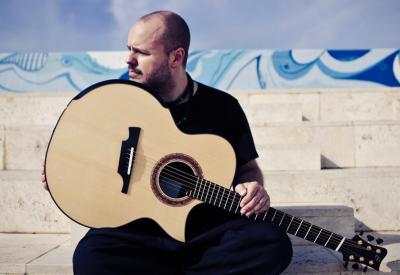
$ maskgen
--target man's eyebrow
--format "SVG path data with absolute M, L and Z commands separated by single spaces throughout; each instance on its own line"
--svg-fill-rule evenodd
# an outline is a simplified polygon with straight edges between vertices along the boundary
M 149 51 L 142 49 L 132 46 L 127 45 L 128 50 L 132 51 L 130 50 L 132 50 L 143 53 L 147 54 L 151 53 Z

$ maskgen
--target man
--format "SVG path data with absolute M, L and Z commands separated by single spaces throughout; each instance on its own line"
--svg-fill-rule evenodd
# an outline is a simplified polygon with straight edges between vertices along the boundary
M 75 251 L 73 261 L 75 274 L 171 274 L 277 274 L 283 271 L 289 263 L 292 255 L 291 243 L 286 234 L 274 225 L 267 223 L 258 223 L 246 218 L 229 215 L 202 203 L 194 208 L 187 221 L 187 243 L 182 243 L 171 238 L 153 221 L 146 219 L 135 221 L 119 228 L 91 229 L 78 245 Z M 182 131 L 190 134 L 203 133 L 210 133 L 219 135 L 227 139 L 234 148 L 237 159 L 237 167 L 233 187 L 242 196 L 241 205 L 241 214 L 248 217 L 266 211 L 270 203 L 269 197 L 263 186 L 263 177 L 255 159 L 258 157 L 246 118 L 236 99 L 228 94 L 211 88 L 192 80 L 185 70 L 188 54 L 190 35 L 188 26 L 180 16 L 168 11 L 159 11 L 144 16 L 130 28 L 128 39 L 129 54 L 127 59 L 129 78 L 153 88 L 169 108 L 177 126 Z

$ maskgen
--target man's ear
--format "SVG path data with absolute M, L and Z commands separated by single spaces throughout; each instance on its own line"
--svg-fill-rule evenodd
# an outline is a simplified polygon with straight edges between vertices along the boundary
M 173 50 L 170 54 L 169 60 L 170 58 L 170 64 L 172 68 L 176 68 L 180 67 L 183 63 L 186 53 L 184 49 L 183 48 L 179 48 L 175 50 Z

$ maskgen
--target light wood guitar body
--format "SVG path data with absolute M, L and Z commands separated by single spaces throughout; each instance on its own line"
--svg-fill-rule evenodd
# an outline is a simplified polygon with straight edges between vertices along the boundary
M 230 186 L 234 176 L 236 159 L 233 150 L 227 141 L 215 135 L 186 135 L 177 129 L 168 109 L 164 108 L 150 93 L 137 86 L 124 83 L 112 83 L 97 87 L 78 99 L 72 100 L 62 115 L 55 129 L 48 148 L 45 165 L 45 173 L 51 195 L 57 204 L 67 216 L 87 227 L 118 227 L 138 218 L 147 217 L 154 219 L 174 238 L 184 241 L 184 228 L 188 212 L 201 201 L 188 199 L 187 195 L 180 199 L 169 197 L 162 192 L 155 193 L 152 187 L 152 176 L 154 177 L 156 163 L 166 156 L 171 156 L 173 161 L 190 162 L 180 157 L 189 156 L 196 161 L 203 174 L 202 177 L 226 187 Z M 126 194 L 121 192 L 123 184 L 122 178 L 118 171 L 120 155 L 125 155 L 129 166 L 129 152 L 121 152 L 121 142 L 128 138 L 129 127 L 140 127 L 140 132 L 137 146 L 134 150 L 129 187 Z M 156 178 L 156 185 L 160 183 Z M 180 154 L 176 156 L 170 154 Z

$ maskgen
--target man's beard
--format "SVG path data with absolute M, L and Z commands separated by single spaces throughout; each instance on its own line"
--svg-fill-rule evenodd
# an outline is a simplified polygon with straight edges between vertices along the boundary
M 172 78 L 171 73 L 168 67 L 168 61 L 167 61 L 163 63 L 157 68 L 157 69 L 147 75 L 148 76 L 143 79 L 143 81 L 138 81 L 148 86 L 156 92 L 161 95 L 170 92 L 174 88 L 175 84 Z M 143 77 L 143 73 L 141 76 Z

